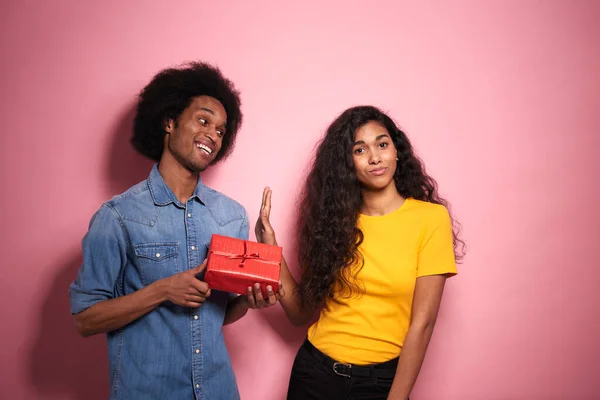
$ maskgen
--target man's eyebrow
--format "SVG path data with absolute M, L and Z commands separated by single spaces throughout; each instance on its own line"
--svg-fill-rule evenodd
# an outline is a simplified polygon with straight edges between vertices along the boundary
M 199 109 L 207 112 L 213 115 L 214 115 L 214 111 L 211 109 L 206 107 L 202 107 Z

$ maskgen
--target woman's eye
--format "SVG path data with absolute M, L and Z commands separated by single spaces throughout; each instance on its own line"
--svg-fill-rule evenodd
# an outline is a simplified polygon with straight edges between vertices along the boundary
M 364 149 L 363 148 L 359 148 L 355 150 L 354 153 L 358 155 L 362 154 L 364 151 Z
M 385 148 L 388 147 L 388 143 L 381 143 L 380 146 L 381 148 Z

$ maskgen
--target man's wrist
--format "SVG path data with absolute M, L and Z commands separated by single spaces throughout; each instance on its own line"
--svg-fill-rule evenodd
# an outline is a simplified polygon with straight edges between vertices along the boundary
M 240 295 L 238 298 L 238 302 L 242 304 L 240 305 L 245 308 L 245 310 L 251 309 L 250 308 L 250 303 L 248 299 L 247 295 Z
M 159 298 L 161 303 L 168 300 L 167 281 L 165 281 L 169 278 L 162 278 L 164 279 L 160 279 L 153 283 L 148 286 L 148 288 L 151 288 L 155 296 Z

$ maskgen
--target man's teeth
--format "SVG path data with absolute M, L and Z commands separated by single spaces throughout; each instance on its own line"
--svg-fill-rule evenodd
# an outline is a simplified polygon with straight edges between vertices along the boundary
M 206 153 L 210 155 L 212 152 L 212 151 L 208 146 L 201 144 L 197 144 L 197 147 L 201 150 L 205 151 Z

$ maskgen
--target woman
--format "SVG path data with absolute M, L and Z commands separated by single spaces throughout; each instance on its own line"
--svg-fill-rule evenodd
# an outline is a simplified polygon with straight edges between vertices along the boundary
M 290 321 L 297 326 L 308 323 L 319 310 L 319 318 L 309 329 L 307 338 L 294 360 L 287 399 L 407 399 L 417 379 L 438 313 L 446 278 L 457 273 L 455 260 L 462 258 L 462 242 L 458 238 L 444 200 L 438 194 L 435 181 L 426 174 L 407 137 L 386 114 L 371 105 L 347 109 L 331 124 L 319 146 L 301 198 L 298 225 L 299 261 L 303 271 L 301 282 L 297 284 L 283 260 L 281 278 L 284 289 L 280 301 Z M 278 244 L 270 221 L 271 191 L 266 187 L 256 228 L 257 240 L 270 244 Z

